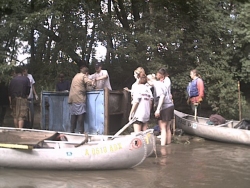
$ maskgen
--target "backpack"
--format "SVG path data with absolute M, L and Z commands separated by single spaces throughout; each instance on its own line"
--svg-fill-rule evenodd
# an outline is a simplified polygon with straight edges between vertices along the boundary
M 213 123 L 213 125 L 217 125 L 224 124 L 226 123 L 226 119 L 220 115 L 217 114 L 213 114 L 209 117 L 209 121 Z

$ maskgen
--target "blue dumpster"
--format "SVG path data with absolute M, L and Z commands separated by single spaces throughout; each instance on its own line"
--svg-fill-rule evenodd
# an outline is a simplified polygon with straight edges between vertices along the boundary
M 104 134 L 104 118 L 105 120 L 104 111 L 104 90 L 97 90 L 93 91 L 87 92 L 86 109 L 87 112 L 85 116 L 84 127 L 85 132 L 89 133 L 90 134 Z
M 87 97 L 86 104 L 87 112 L 85 116 L 84 127 L 84 131 L 90 134 L 112 134 L 118 131 L 127 121 L 130 108 L 130 96 L 127 92 L 119 91 L 111 91 L 107 89 L 102 90 L 95 90 L 87 92 Z M 41 116 L 41 125 L 42 129 L 58 131 L 70 132 L 70 118 L 68 100 L 68 92 L 64 92 L 42 91 Z M 79 129 L 79 124 L 76 129 L 77 133 Z
M 68 92 L 56 92 L 44 91 L 42 92 L 41 105 L 41 118 L 41 125 L 42 129 L 57 131 L 63 131 L 67 132 L 70 131 L 70 118 L 68 104 Z

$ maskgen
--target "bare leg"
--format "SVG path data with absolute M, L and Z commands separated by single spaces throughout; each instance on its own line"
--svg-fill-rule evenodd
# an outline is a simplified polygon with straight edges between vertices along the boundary
M 144 123 L 142 127 L 143 132 L 144 131 L 148 129 L 148 123 Z
M 134 123 L 133 125 L 134 131 L 135 132 L 140 132 L 141 130 L 141 125 L 139 124 Z
M 172 137 L 171 130 L 171 121 L 167 121 L 169 122 L 166 122 L 166 135 L 167 141 L 166 139 L 166 144 L 170 144 L 171 142 L 171 135 Z
M 18 128 L 23 128 L 24 124 L 24 120 L 19 120 L 18 123 Z
M 15 117 L 14 119 L 14 124 L 16 129 L 17 128 L 20 127 L 18 125 L 18 121 Z
M 162 146 L 166 145 L 167 139 L 167 122 L 160 120 L 159 119 L 159 124 L 161 131 L 161 144 Z

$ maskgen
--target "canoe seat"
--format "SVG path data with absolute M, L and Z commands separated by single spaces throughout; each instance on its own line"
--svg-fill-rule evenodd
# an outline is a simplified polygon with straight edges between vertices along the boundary
M 78 147 L 82 145 L 95 145 L 99 143 L 97 142 L 92 142 L 90 143 L 86 142 L 86 139 L 81 142 L 77 142 L 61 141 L 48 140 L 44 140 L 39 144 L 39 148 L 52 148 L 56 149 L 65 148 L 73 148 Z
M 1 145 L 0 147 L 10 148 L 21 149 L 26 149 L 41 148 L 40 143 L 47 139 L 53 139 L 57 137 L 58 135 L 59 134 L 53 131 L 49 132 L 30 131 L 28 130 L 17 129 L 19 130 L 13 129 L 2 129 L 0 133 L 0 141 Z
M 75 142 L 61 141 L 45 140 L 44 141 L 40 143 L 40 148 L 52 148 L 56 149 L 65 148 L 74 148 L 75 146 L 75 145 L 79 144 L 79 142 Z
M 231 121 L 226 121 L 226 123 L 218 125 L 214 125 L 217 127 L 224 127 L 233 128 L 233 120 Z
M 217 127 L 228 127 L 228 124 L 222 124 L 220 125 L 214 125 Z

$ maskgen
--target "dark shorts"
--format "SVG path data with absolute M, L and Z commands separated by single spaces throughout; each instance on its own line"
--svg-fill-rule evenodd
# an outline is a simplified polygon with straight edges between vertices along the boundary
M 11 103 L 12 109 L 12 115 L 15 119 L 19 120 L 23 120 L 27 119 L 28 111 L 28 104 L 27 99 L 19 97 L 15 97 L 17 98 L 12 99 Z
M 144 123 L 140 121 L 136 120 L 134 123 L 134 124 L 143 125 L 144 125 Z
M 174 106 L 171 106 L 171 107 L 164 109 L 160 111 L 160 118 L 159 116 L 158 120 L 168 121 L 172 121 L 170 120 L 174 119 Z

